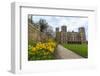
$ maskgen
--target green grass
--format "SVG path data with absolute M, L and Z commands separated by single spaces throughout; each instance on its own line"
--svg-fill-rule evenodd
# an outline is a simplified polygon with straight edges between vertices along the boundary
M 83 57 L 87 58 L 88 56 L 88 45 L 86 44 L 63 44 L 64 47 L 78 54 Z

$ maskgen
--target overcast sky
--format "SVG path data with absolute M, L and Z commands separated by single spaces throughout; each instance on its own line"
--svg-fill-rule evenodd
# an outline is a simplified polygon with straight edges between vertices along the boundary
M 89 38 L 88 37 L 88 18 L 72 17 L 66 17 L 52 16 L 32 16 L 33 21 L 36 22 L 37 22 L 41 19 L 45 19 L 50 26 L 52 26 L 54 31 L 55 31 L 55 28 L 58 27 L 59 27 L 61 31 L 61 26 L 64 25 L 68 26 L 67 27 L 67 31 L 73 31 L 78 32 L 78 28 L 81 27 L 85 27 L 86 34 L 86 38 Z M 87 40 L 88 40 L 89 39 L 87 39 Z

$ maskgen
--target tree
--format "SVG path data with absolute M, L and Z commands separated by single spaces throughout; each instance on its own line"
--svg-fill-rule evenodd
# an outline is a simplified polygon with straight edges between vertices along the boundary
M 50 26 L 49 25 L 46 31 L 46 33 L 48 36 L 52 36 L 53 38 L 54 31 L 53 33 L 53 28 Z
M 39 22 L 40 27 L 40 31 L 43 32 L 48 28 L 48 24 L 45 19 L 40 19 Z

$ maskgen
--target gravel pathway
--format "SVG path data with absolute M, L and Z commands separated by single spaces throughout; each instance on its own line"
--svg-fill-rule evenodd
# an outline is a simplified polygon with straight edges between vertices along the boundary
M 75 59 L 84 58 L 75 53 L 65 48 L 61 45 L 59 45 L 58 44 L 57 49 L 55 53 L 55 57 L 58 59 Z

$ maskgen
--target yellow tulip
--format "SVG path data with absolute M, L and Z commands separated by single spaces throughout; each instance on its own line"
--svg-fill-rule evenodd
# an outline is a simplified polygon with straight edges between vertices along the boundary
M 34 47 L 33 46 L 32 51 L 36 51 L 36 48 Z

